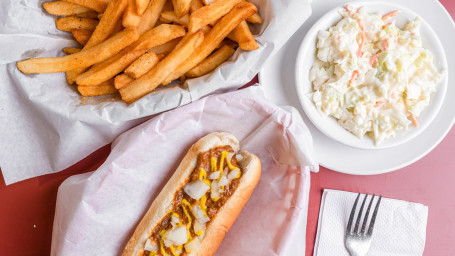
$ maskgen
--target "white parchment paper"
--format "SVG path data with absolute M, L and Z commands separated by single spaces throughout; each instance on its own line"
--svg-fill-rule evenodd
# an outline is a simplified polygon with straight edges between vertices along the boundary
M 191 80 L 184 86 L 170 86 L 158 88 L 155 92 L 130 105 L 120 102 L 103 102 L 96 105 L 80 105 L 80 97 L 72 86 L 67 85 L 64 74 L 46 74 L 24 75 L 16 67 L 16 61 L 33 57 L 62 56 L 61 48 L 77 46 L 70 35 L 55 28 L 54 17 L 46 13 L 40 5 L 51 0 L 22 0 L 18 1 L 0 1 L 0 124 L 0 164 L 6 184 L 45 174 L 59 171 L 70 166 L 99 148 L 107 144 L 124 131 L 142 122 L 141 118 L 186 104 L 208 94 L 225 92 L 239 87 L 250 81 L 261 69 L 267 59 L 282 47 L 312 12 L 308 0 L 252 0 L 258 7 L 260 15 L 264 18 L 264 24 L 254 24 L 251 29 L 260 46 L 259 50 L 248 52 L 238 50 L 233 57 L 214 72 L 203 77 Z
M 262 160 L 262 176 L 252 196 L 220 246 L 217 255 L 305 255 L 305 243 L 306 220 L 310 182 L 310 169 L 317 171 L 317 164 L 312 154 L 312 139 L 298 112 L 294 108 L 282 109 L 268 102 L 262 95 L 260 88 L 254 86 L 242 90 L 215 96 L 210 96 L 178 109 L 162 114 L 134 128 L 118 137 L 112 145 L 112 152 L 102 166 L 94 172 L 73 176 L 64 181 L 58 191 L 56 210 L 53 228 L 51 255 L 120 255 L 126 243 L 143 215 L 175 170 L 191 145 L 204 135 L 216 131 L 226 131 L 232 133 L 240 140 L 242 149 L 255 153 Z
M 428 207 L 422 204 L 382 197 L 375 222 L 371 245 L 368 251 L 368 256 L 403 256 L 407 255 L 411 256 L 419 256 L 423 255 L 425 245 L 428 214 Z M 352 192 L 324 189 L 321 201 L 317 232 L 313 256 L 337 255 L 338 256 L 350 256 L 344 244 L 344 236 L 348 220 L 355 200 L 358 194 Z M 377 204 L 378 196 L 376 196 L 373 203 L 373 207 Z M 361 195 L 359 202 L 363 202 L 365 195 Z M 360 209 L 360 203 L 358 203 L 357 210 L 356 217 Z M 368 204 L 372 196 L 370 195 L 366 202 Z M 372 216 L 372 209 L 369 216 Z

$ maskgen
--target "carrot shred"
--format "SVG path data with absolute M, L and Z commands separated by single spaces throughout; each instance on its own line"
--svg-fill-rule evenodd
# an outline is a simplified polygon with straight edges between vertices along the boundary
M 347 11 L 351 14 L 358 13 L 358 9 L 356 9 L 352 6 L 348 4 L 346 4 L 345 7 L 346 11 Z
M 361 30 L 361 31 L 365 31 L 364 27 L 364 23 L 362 19 L 358 19 L 357 22 Z
M 356 54 L 359 58 L 360 57 L 363 55 L 363 50 L 365 43 L 365 33 L 363 32 L 359 35 L 361 36 L 359 44 L 359 46 L 358 50 Z
M 358 70 L 354 70 L 351 76 L 351 78 L 349 82 L 349 84 L 353 83 L 351 82 L 355 80 L 359 77 L 359 72 Z
M 389 38 L 387 38 L 382 42 L 383 44 L 384 51 L 387 51 L 389 47 Z
M 390 12 L 382 16 L 382 20 L 385 21 L 393 17 L 398 15 L 399 13 L 400 15 L 400 11 L 396 10 L 391 12 Z
M 360 35 L 360 39 L 359 46 L 358 50 L 356 54 L 359 58 L 360 57 L 363 55 L 363 50 L 365 43 L 365 35 L 364 24 L 362 19 L 358 19 L 357 22 L 359 26 L 361 31 Z
M 385 101 L 383 100 L 379 101 L 377 101 L 374 106 L 375 108 L 383 106 L 385 103 Z
M 411 113 L 410 112 L 410 117 L 413 125 L 416 127 L 420 126 L 419 125 L 419 124 L 415 116 Z
M 376 63 L 379 57 L 379 54 L 377 54 L 373 55 L 370 59 L 369 64 L 372 66 Z

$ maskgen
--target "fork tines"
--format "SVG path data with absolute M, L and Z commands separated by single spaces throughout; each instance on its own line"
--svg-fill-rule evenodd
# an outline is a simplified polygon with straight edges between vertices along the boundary
M 361 206 L 355 223 L 354 230 L 351 231 L 352 224 L 357 207 L 357 204 L 361 194 L 359 193 L 355 201 L 349 218 L 347 227 L 346 231 L 346 235 L 352 235 L 367 236 L 371 236 L 373 231 L 374 225 L 378 210 L 382 198 L 381 194 L 376 204 L 373 214 L 371 218 L 369 227 L 367 233 L 365 233 L 366 225 L 369 218 L 371 208 L 374 201 L 375 193 L 371 198 L 362 224 L 361 230 L 359 230 L 359 226 L 362 216 L 363 211 L 368 195 L 367 193 L 364 198 Z

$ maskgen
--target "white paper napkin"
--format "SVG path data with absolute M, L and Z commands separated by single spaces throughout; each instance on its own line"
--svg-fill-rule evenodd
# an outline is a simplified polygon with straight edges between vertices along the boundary
M 425 244 L 428 207 L 418 203 L 414 203 L 400 200 L 383 198 L 379 208 L 374 228 L 372 242 L 368 256 L 415 256 L 423 254 Z M 347 224 L 351 210 L 358 193 L 355 193 L 326 189 L 323 194 L 320 209 L 318 224 L 318 229 L 315 243 L 314 256 L 350 256 L 344 245 L 344 237 Z M 361 195 L 357 208 L 358 210 L 365 195 Z M 376 196 L 373 206 L 377 200 Z
M 282 109 L 267 101 L 258 87 L 254 86 L 245 89 L 220 95 L 210 96 L 172 111 L 160 115 L 124 133 L 112 143 L 112 151 L 105 163 L 95 172 L 70 177 L 62 183 L 58 192 L 52 239 L 51 255 L 79 256 L 84 255 L 119 255 L 146 210 L 173 173 L 190 146 L 202 136 L 215 131 L 224 131 L 232 133 L 239 139 L 241 148 L 254 153 L 261 159 L 262 173 L 259 183 L 237 220 L 227 234 L 216 255 L 260 255 L 264 256 L 287 255 L 303 255 L 305 251 L 306 220 L 310 182 L 310 172 L 308 167 L 318 170 L 312 151 L 312 139 L 298 112 L 293 108 Z
M 1 0 L 0 5 L 0 105 L 0 165 L 6 185 L 29 178 L 62 170 L 79 161 L 97 149 L 109 143 L 122 132 L 143 122 L 142 118 L 187 104 L 209 94 L 220 93 L 239 88 L 252 79 L 262 68 L 267 59 L 281 48 L 312 12 L 308 0 L 251 0 L 257 7 L 265 23 L 252 25 L 252 31 L 261 48 L 254 51 L 237 51 L 232 58 L 215 71 L 202 77 L 188 80 L 187 86 L 167 86 L 158 88 L 153 92 L 130 106 L 120 101 L 111 102 L 107 101 L 94 105 L 80 105 L 80 97 L 73 86 L 67 85 L 64 73 L 23 75 L 16 67 L 16 62 L 26 58 L 64 55 L 60 50 L 64 47 L 74 47 L 76 43 L 69 34 L 55 29 L 55 17 L 47 14 L 41 4 L 53 0 L 29 0 L 13 1 Z

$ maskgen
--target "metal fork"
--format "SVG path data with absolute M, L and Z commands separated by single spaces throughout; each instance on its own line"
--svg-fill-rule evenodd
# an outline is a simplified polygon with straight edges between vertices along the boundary
M 354 229 L 351 231 L 352 224 L 356 210 L 358 201 L 361 194 L 359 193 L 353 206 L 349 219 L 346 230 L 345 239 L 345 245 L 351 256 L 365 256 L 370 248 L 372 237 L 373 230 L 378 210 L 382 198 L 381 194 L 376 204 L 370 223 L 368 230 L 365 234 L 366 225 L 369 218 L 370 211 L 373 201 L 375 194 L 373 194 L 368 206 L 361 229 L 359 231 L 359 226 L 362 216 L 363 210 L 368 194 L 366 194 L 363 201 L 357 217 Z

